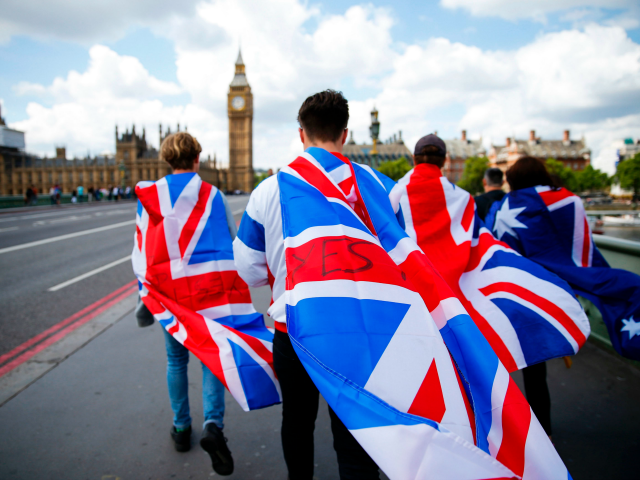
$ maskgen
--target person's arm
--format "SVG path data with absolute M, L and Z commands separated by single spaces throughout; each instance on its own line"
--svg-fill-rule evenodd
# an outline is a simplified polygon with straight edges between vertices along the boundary
M 266 255 L 266 244 L 264 222 L 261 212 L 261 202 L 265 197 L 262 192 L 263 188 L 258 187 L 251 195 L 250 199 L 241 221 L 239 230 L 233 243 L 234 259 L 238 273 L 243 280 L 252 287 L 268 285 L 268 271 Z
M 229 232 L 231 236 L 232 241 L 236 239 L 237 234 L 237 230 L 236 223 L 229 205 L 225 195 L 220 190 L 219 192 L 224 205 Z

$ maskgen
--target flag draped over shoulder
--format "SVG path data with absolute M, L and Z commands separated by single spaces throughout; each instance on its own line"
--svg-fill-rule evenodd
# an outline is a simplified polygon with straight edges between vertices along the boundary
M 527 258 L 543 266 L 568 282 L 575 293 L 592 301 L 600 311 L 609 333 L 614 348 L 625 357 L 640 360 L 640 276 L 626 270 L 610 268 L 607 262 L 594 244 L 581 199 L 564 188 L 554 188 L 546 186 L 537 186 L 508 193 L 501 203 L 493 206 L 487 219 L 487 225 L 492 227 L 496 236 Z
M 435 165 L 419 164 L 398 182 L 391 195 L 392 201 L 401 204 L 407 232 L 425 252 L 434 266 L 446 281 L 508 370 L 513 371 L 553 358 L 575 354 L 585 342 L 590 332 L 589 322 L 581 306 L 567 283 L 554 274 L 522 256 L 494 237 L 475 213 L 475 202 L 469 193 L 451 183 Z
M 325 399 L 357 440 L 392 480 L 437 478 L 458 479 L 520 478 L 568 479 L 569 473 L 519 390 L 471 318 L 421 250 L 400 226 L 387 195 L 394 182 L 368 168 L 346 162 L 320 148 L 311 148 L 278 173 L 281 199 L 287 273 L 286 285 L 287 329 L 297 354 Z
M 228 228 L 223 200 L 217 188 L 203 181 L 196 173 L 171 175 L 154 182 L 140 182 L 135 189 L 138 200 L 136 238 L 132 257 L 134 272 L 138 278 L 142 300 L 154 316 L 171 335 L 198 357 L 227 388 L 245 411 L 256 409 L 279 403 L 281 399 L 280 389 L 273 367 L 273 332 L 265 327 L 263 316 L 254 309 L 248 287 L 238 274 L 234 265 L 231 238 Z

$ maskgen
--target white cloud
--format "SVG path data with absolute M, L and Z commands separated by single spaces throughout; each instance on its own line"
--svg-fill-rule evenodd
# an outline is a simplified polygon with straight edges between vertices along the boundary
M 131 25 L 152 25 L 175 16 L 192 16 L 195 5 L 201 0 L 184 0 L 180 2 L 169 0 L 55 0 L 3 0 L 0 21 L 0 42 L 7 41 L 12 35 L 28 35 L 33 37 L 47 39 L 51 38 L 87 42 L 116 38 L 122 36 Z
M 243 55 L 255 101 L 254 140 L 254 166 L 259 167 L 281 165 L 291 160 L 296 143 L 297 127 L 295 120 L 299 106 L 307 95 L 326 88 L 339 88 L 347 80 L 356 84 L 376 82 L 395 56 L 390 31 L 393 20 L 388 10 L 365 6 L 352 6 L 342 15 L 322 16 L 318 10 L 294 0 L 276 0 L 268 2 L 253 0 L 222 0 L 198 5 L 196 19 L 171 18 L 159 32 L 175 41 L 178 85 L 156 79 L 134 58 L 121 56 L 104 46 L 95 46 L 90 51 L 91 61 L 86 73 L 70 72 L 66 79 L 58 78 L 49 86 L 23 83 L 16 86 L 18 93 L 42 95 L 54 102 L 51 109 L 32 102 L 27 109 L 29 119 L 15 125 L 27 131 L 28 146 L 39 151 L 49 150 L 54 143 L 66 142 L 71 152 L 85 153 L 88 148 L 94 151 L 113 145 L 112 133 L 113 123 L 145 125 L 155 128 L 159 121 L 188 123 L 191 131 L 198 136 L 204 148 L 217 151 L 219 158 L 228 161 L 226 97 L 237 54 L 238 40 L 242 35 Z M 180 92 L 190 95 L 191 99 L 187 106 L 167 108 L 157 98 Z M 317 27 L 309 30 L 309 20 Z
M 503 0 L 441 0 L 439 5 L 451 9 L 463 9 L 476 16 L 495 16 L 510 20 L 525 18 L 530 18 L 540 21 L 545 21 L 547 14 L 554 13 L 576 8 L 582 9 L 586 7 L 615 9 L 622 8 L 634 8 L 638 6 L 636 0 L 531 0 L 525 1 Z
M 107 47 L 100 45 L 95 45 L 89 51 L 90 62 L 87 71 L 82 74 L 72 70 L 65 79 L 56 77 L 51 86 L 45 87 L 39 84 L 24 82 L 18 84 L 15 88 L 18 95 L 33 94 L 50 97 L 57 102 L 79 101 L 86 102 L 102 102 L 115 100 L 151 98 L 166 95 L 175 95 L 181 93 L 181 88 L 176 84 L 159 80 L 152 76 L 148 72 L 137 58 L 129 56 L 121 56 Z
M 471 135 L 482 136 L 502 145 L 506 136 L 516 135 L 527 139 L 529 130 L 534 129 L 544 138 L 561 138 L 563 129 L 570 129 L 573 137 L 584 135 L 597 160 L 596 166 L 609 168 L 599 153 L 615 138 L 640 130 L 640 117 L 637 113 L 637 106 L 640 102 L 640 45 L 633 42 L 622 28 L 591 25 L 581 30 L 571 30 L 543 35 L 516 51 L 487 51 L 442 39 L 433 39 L 422 45 L 409 46 L 394 62 L 394 72 L 382 81 L 382 91 L 372 100 L 352 104 L 352 110 L 359 111 L 360 124 L 353 122 L 359 142 L 366 136 L 366 112 L 375 104 L 379 110 L 385 131 L 403 129 L 410 149 L 420 136 L 436 130 L 445 137 L 456 135 L 463 128 Z
M 135 57 L 121 56 L 105 46 L 97 45 L 90 49 L 90 61 L 87 70 L 82 73 L 71 71 L 66 78 L 56 78 L 50 86 L 22 83 L 15 88 L 19 93 L 40 95 L 53 106 L 49 107 L 31 101 L 27 107 L 28 120 L 12 123 L 12 127 L 26 131 L 28 149 L 42 154 L 50 153 L 54 145 L 62 143 L 67 145 L 71 154 L 85 155 L 87 151 L 98 152 L 114 149 L 114 126 L 119 124 L 122 130 L 130 128 L 133 122 L 138 125 L 138 133 L 146 126 L 150 128 L 147 138 L 157 146 L 156 128 L 159 122 L 175 125 L 177 120 L 183 125 L 190 123 L 203 137 L 203 144 L 211 146 L 221 141 L 224 125 L 206 110 L 191 104 L 185 106 L 167 107 L 157 98 L 167 95 L 174 95 L 182 92 L 181 87 L 173 83 L 161 81 L 151 75 Z
M 363 6 L 350 7 L 341 15 L 324 15 L 321 9 L 293 0 L 219 0 L 200 3 L 192 20 L 172 17 L 159 32 L 175 42 L 177 84 L 156 79 L 134 58 L 119 55 L 103 46 L 90 49 L 91 63 L 85 72 L 72 72 L 49 85 L 21 84 L 16 88 L 23 93 L 43 95 L 50 106 L 29 103 L 27 120 L 14 125 L 27 131 L 28 148 L 49 152 L 55 143 L 66 142 L 71 152 L 113 150 L 113 124 L 147 126 L 155 145 L 157 122 L 187 124 L 208 153 L 215 151 L 224 162 L 228 159 L 226 97 L 241 36 L 248 79 L 254 94 L 254 165 L 258 168 L 283 166 L 300 151 L 295 119 L 299 106 L 307 95 L 326 88 L 346 89 L 347 98 L 360 91 L 375 92 L 350 103 L 351 127 L 359 143 L 368 139 L 369 110 L 375 105 L 380 112 L 383 139 L 401 129 L 410 150 L 419 137 L 436 130 L 448 138 L 465 128 L 470 136 L 502 143 L 507 135 L 526 137 L 532 128 L 545 138 L 559 138 L 567 127 L 574 137 L 584 134 L 598 162 L 606 162 L 599 153 L 614 139 L 640 129 L 636 106 L 640 101 L 640 46 L 631 40 L 622 27 L 595 25 L 542 35 L 518 50 L 489 51 L 437 37 L 414 45 L 401 45 L 392 39 L 393 13 L 386 9 Z M 180 93 L 191 98 L 181 106 L 167 107 L 165 97 Z

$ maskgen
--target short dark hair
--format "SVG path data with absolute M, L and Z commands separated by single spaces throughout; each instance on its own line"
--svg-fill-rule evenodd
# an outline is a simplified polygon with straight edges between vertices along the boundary
M 339 140 L 344 131 L 347 127 L 349 116 L 348 102 L 340 92 L 329 89 L 310 96 L 304 101 L 299 111 L 297 119 L 301 127 L 310 139 L 326 142 L 335 142 Z
M 180 132 L 167 136 L 164 140 L 160 148 L 160 158 L 169 163 L 173 170 L 180 169 L 188 170 L 192 169 L 195 161 L 202 149 L 198 141 L 187 132 Z
M 488 186 L 495 187 L 500 187 L 502 186 L 504 174 L 499 168 L 489 168 L 485 171 L 484 178 L 486 181 Z
M 414 154 L 414 162 L 417 166 L 417 164 L 425 163 L 434 165 L 439 168 L 443 167 L 447 157 L 440 154 L 440 150 L 437 146 L 431 145 L 427 145 L 421 149 L 420 154 Z
M 513 191 L 536 186 L 554 186 L 554 183 L 544 163 L 539 159 L 532 157 L 523 157 L 508 169 L 506 173 L 506 178 L 511 190 Z

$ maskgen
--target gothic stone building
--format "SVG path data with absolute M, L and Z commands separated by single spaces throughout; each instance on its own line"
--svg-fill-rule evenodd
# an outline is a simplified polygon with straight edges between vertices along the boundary
M 34 185 L 41 194 L 48 193 L 51 187 L 57 185 L 61 188 L 63 193 L 70 193 L 82 185 L 86 191 L 90 188 L 103 188 L 117 185 L 134 187 L 139 180 L 156 180 L 170 173 L 170 166 L 159 158 L 158 151 L 147 143 L 144 128 L 141 135 L 136 134 L 135 125 L 130 133 L 128 129 L 120 135 L 116 126 L 116 154 L 67 160 L 65 147 L 58 147 L 54 158 L 43 158 L 25 153 L 24 149 L 0 146 L 0 195 L 22 195 L 30 185 Z M 206 181 L 223 190 L 227 190 L 227 171 L 218 167 L 216 160 L 208 159 L 201 162 L 199 174 Z M 170 129 L 163 135 L 160 125 L 160 143 L 171 133 Z
M 535 130 L 530 130 L 529 140 L 520 140 L 508 137 L 504 146 L 492 146 L 489 153 L 490 166 L 499 168 L 505 171 L 519 159 L 526 156 L 535 157 L 542 161 L 552 158 L 562 162 L 564 166 L 575 171 L 583 170 L 591 161 L 591 151 L 586 145 L 584 138 L 577 140 L 571 140 L 569 130 L 564 130 L 563 140 L 543 140 L 535 135 Z

